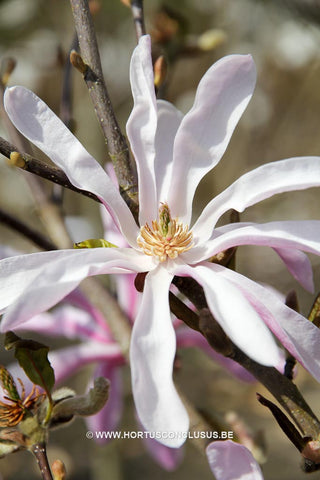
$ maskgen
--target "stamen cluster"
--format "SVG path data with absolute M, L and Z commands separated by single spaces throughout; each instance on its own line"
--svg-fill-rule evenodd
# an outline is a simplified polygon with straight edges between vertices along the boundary
M 159 210 L 159 221 L 152 221 L 152 228 L 147 224 L 140 229 L 140 234 L 137 240 L 138 244 L 146 255 L 157 257 L 163 263 L 167 258 L 174 259 L 181 253 L 191 249 L 193 245 L 192 240 L 193 236 L 189 229 L 188 225 L 185 226 L 176 219 L 172 219 L 171 217 L 169 208 L 167 204 L 162 204 Z
M 26 396 L 25 392 L 25 388 L 21 380 L 18 378 L 20 384 L 22 389 L 22 395 L 20 396 L 17 390 L 16 385 L 11 375 L 4 367 L 0 367 L 0 380 L 3 390 L 7 392 L 8 395 L 4 396 L 4 399 L 11 403 L 7 403 L 0 401 L 0 427 L 11 427 L 15 426 L 21 422 L 27 413 L 33 410 L 37 403 L 43 401 L 45 396 L 44 394 L 40 394 L 38 390 L 34 384 L 29 396 Z

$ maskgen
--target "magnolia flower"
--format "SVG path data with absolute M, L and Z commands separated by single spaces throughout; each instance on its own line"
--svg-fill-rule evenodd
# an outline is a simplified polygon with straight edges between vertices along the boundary
M 230 440 L 224 441 L 215 441 L 208 445 L 206 452 L 210 467 L 216 479 L 217 480 L 263 480 L 261 469 L 249 450 L 245 447 Z
M 115 273 L 147 272 L 143 294 L 133 328 L 130 352 L 133 394 L 138 415 L 146 430 L 166 433 L 161 441 L 175 448 L 183 444 L 190 420 L 171 379 L 176 347 L 175 333 L 170 316 L 168 293 L 173 276 L 192 276 L 203 288 L 210 310 L 232 341 L 254 360 L 263 364 L 277 366 L 283 361 L 270 329 L 282 343 L 316 378 L 320 379 L 319 330 L 300 315 L 284 305 L 272 293 L 241 275 L 219 265 L 211 263 L 206 260 L 232 246 L 245 244 L 266 245 L 274 248 L 297 279 L 307 288 L 312 289 L 312 271 L 306 255 L 299 250 L 320 254 L 320 221 L 276 222 L 264 224 L 236 224 L 215 228 L 216 223 L 222 214 L 231 208 L 242 211 L 247 207 L 280 192 L 303 189 L 320 185 L 320 157 L 299 157 L 264 165 L 244 175 L 211 201 L 190 229 L 194 193 L 200 181 L 220 160 L 227 146 L 234 129 L 253 93 L 256 76 L 253 60 L 249 55 L 233 55 L 223 58 L 210 68 L 199 83 L 194 105 L 184 117 L 172 104 L 155 98 L 149 36 L 143 36 L 132 55 L 130 75 L 134 106 L 127 124 L 127 133 L 137 165 L 139 180 L 139 226 L 119 193 L 103 169 L 48 107 L 36 95 L 22 87 L 6 89 L 4 100 L 6 111 L 17 129 L 63 170 L 74 185 L 99 197 L 128 243 L 129 248 L 100 248 L 44 252 L 10 258 L 0 263 L 0 311 L 5 311 L 1 327 L 3 331 L 17 327 L 33 316 L 53 306 L 73 290 L 86 276 Z

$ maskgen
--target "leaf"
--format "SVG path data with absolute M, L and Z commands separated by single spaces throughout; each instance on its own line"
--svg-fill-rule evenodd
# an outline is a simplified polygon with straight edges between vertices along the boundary
M 15 348 L 15 356 L 19 363 L 19 364 L 31 381 L 45 390 L 47 394 L 50 394 L 55 382 L 54 372 L 48 359 L 48 354 L 49 348 L 45 345 L 39 342 L 20 338 L 12 332 L 8 332 L 5 337 L 5 348 L 8 350 Z
M 117 246 L 103 239 L 90 239 L 80 242 L 74 244 L 74 248 L 78 249 L 81 248 L 100 248 L 98 247 L 107 248 L 117 248 Z

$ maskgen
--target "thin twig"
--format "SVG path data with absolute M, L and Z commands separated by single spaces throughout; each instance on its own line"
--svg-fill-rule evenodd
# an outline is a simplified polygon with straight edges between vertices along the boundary
M 34 454 L 43 480 L 53 480 L 53 477 L 50 468 L 48 460 L 46 451 L 46 447 L 44 443 L 39 443 L 32 446 L 32 453 Z
M 55 245 L 46 237 L 39 232 L 31 228 L 23 222 L 17 219 L 8 213 L 0 209 L 0 221 L 12 229 L 18 232 L 30 240 L 36 245 L 42 249 L 47 250 L 52 250 L 56 249 Z
M 141 36 L 146 34 L 145 22 L 144 21 L 143 0 L 131 0 L 131 9 L 135 27 L 137 40 L 139 40 Z
M 133 214 L 137 219 L 138 209 L 138 204 L 137 181 L 134 165 L 130 158 L 129 149 L 125 138 L 121 131 L 114 112 L 108 93 L 103 75 L 99 52 L 92 19 L 87 0 L 70 0 L 80 47 L 81 55 L 86 66 L 84 77 L 96 114 L 104 135 L 110 157 L 112 161 L 119 184 L 120 192 L 127 203 Z
M 52 182 L 56 183 L 64 187 L 81 194 L 101 203 L 98 197 L 90 192 L 77 188 L 71 183 L 66 175 L 62 170 L 55 166 L 52 166 L 32 156 L 22 152 L 14 145 L 13 145 L 4 139 L 0 137 L 0 152 L 10 160 L 10 155 L 14 152 L 20 152 L 23 160 L 22 164 L 18 163 L 14 165 L 28 172 L 32 173 Z

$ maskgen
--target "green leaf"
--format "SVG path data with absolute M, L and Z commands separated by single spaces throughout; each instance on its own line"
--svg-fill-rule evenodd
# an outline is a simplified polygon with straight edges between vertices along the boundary
M 35 384 L 43 388 L 49 396 L 55 382 L 54 372 L 48 359 L 48 354 L 49 348 L 45 345 L 36 341 L 24 339 L 20 338 L 12 332 L 7 332 L 5 339 L 5 347 L 7 350 L 15 348 L 15 356 L 21 367 L 25 372 L 29 379 Z
M 74 248 L 78 249 L 81 248 L 101 248 L 99 247 L 106 248 L 117 248 L 117 246 L 103 239 L 90 239 L 80 242 L 74 244 Z

